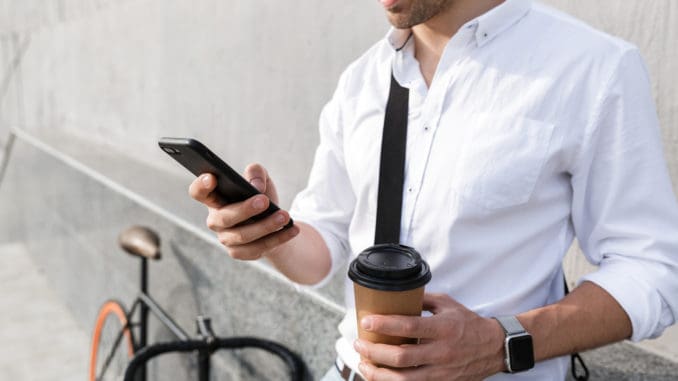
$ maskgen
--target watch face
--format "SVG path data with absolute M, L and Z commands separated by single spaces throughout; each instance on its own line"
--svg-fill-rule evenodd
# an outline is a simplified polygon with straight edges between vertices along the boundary
M 520 335 L 521 336 L 510 337 L 508 341 L 508 345 L 510 360 L 511 372 L 517 372 L 531 369 L 534 365 L 534 356 L 532 338 L 530 334 Z

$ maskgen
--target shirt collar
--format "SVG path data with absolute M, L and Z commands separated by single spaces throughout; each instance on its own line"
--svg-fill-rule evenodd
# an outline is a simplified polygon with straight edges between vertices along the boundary
M 482 46 L 493 39 L 523 18 L 531 8 L 532 0 L 506 0 L 501 4 L 475 19 L 471 21 L 476 23 L 477 27 L 475 36 L 478 46 Z
M 413 32 L 409 28 L 405 29 L 399 29 L 391 27 L 388 32 L 386 36 L 387 40 L 391 46 L 395 51 L 400 51 L 406 45 L 410 38 Z
M 471 28 L 475 27 L 475 38 L 478 46 L 482 46 L 500 34 L 525 16 L 530 9 L 532 4 L 532 0 L 505 0 L 504 2 L 478 17 L 466 23 L 462 28 Z M 387 34 L 386 38 L 393 49 L 397 51 L 403 48 L 407 43 L 411 35 L 411 29 L 397 29 L 392 27 Z

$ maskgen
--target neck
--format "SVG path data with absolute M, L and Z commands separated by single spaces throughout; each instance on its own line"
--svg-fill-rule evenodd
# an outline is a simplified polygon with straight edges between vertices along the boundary
M 441 12 L 425 22 L 412 27 L 412 31 L 415 44 L 415 56 L 419 61 L 423 72 L 429 85 L 432 78 L 431 66 L 434 72 L 440 58 L 447 44 L 454 34 L 467 22 L 485 13 L 495 7 L 504 2 L 504 0 L 457 0 L 451 2 L 451 4 Z M 431 75 L 426 75 L 428 71 Z

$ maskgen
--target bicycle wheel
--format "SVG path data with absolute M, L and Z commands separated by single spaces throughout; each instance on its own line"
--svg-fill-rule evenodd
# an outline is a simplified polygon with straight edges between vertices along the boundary
M 134 342 L 132 333 L 128 324 L 126 311 L 122 304 L 114 300 L 109 300 L 103 304 L 99 311 L 96 321 L 93 335 L 90 356 L 89 381 L 105 381 L 122 379 L 126 367 L 134 353 Z

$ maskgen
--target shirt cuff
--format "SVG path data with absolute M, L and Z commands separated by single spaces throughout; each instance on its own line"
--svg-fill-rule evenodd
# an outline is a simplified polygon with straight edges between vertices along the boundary
M 643 279 L 635 275 L 639 272 L 639 266 L 644 268 L 643 264 L 617 259 L 608 258 L 602 262 L 598 270 L 581 278 L 578 282 L 589 281 L 595 283 L 605 290 L 619 303 L 630 319 L 633 331 L 630 340 L 635 342 L 659 336 L 667 326 L 667 320 L 666 316 L 670 311 L 663 299 L 656 290 Z

